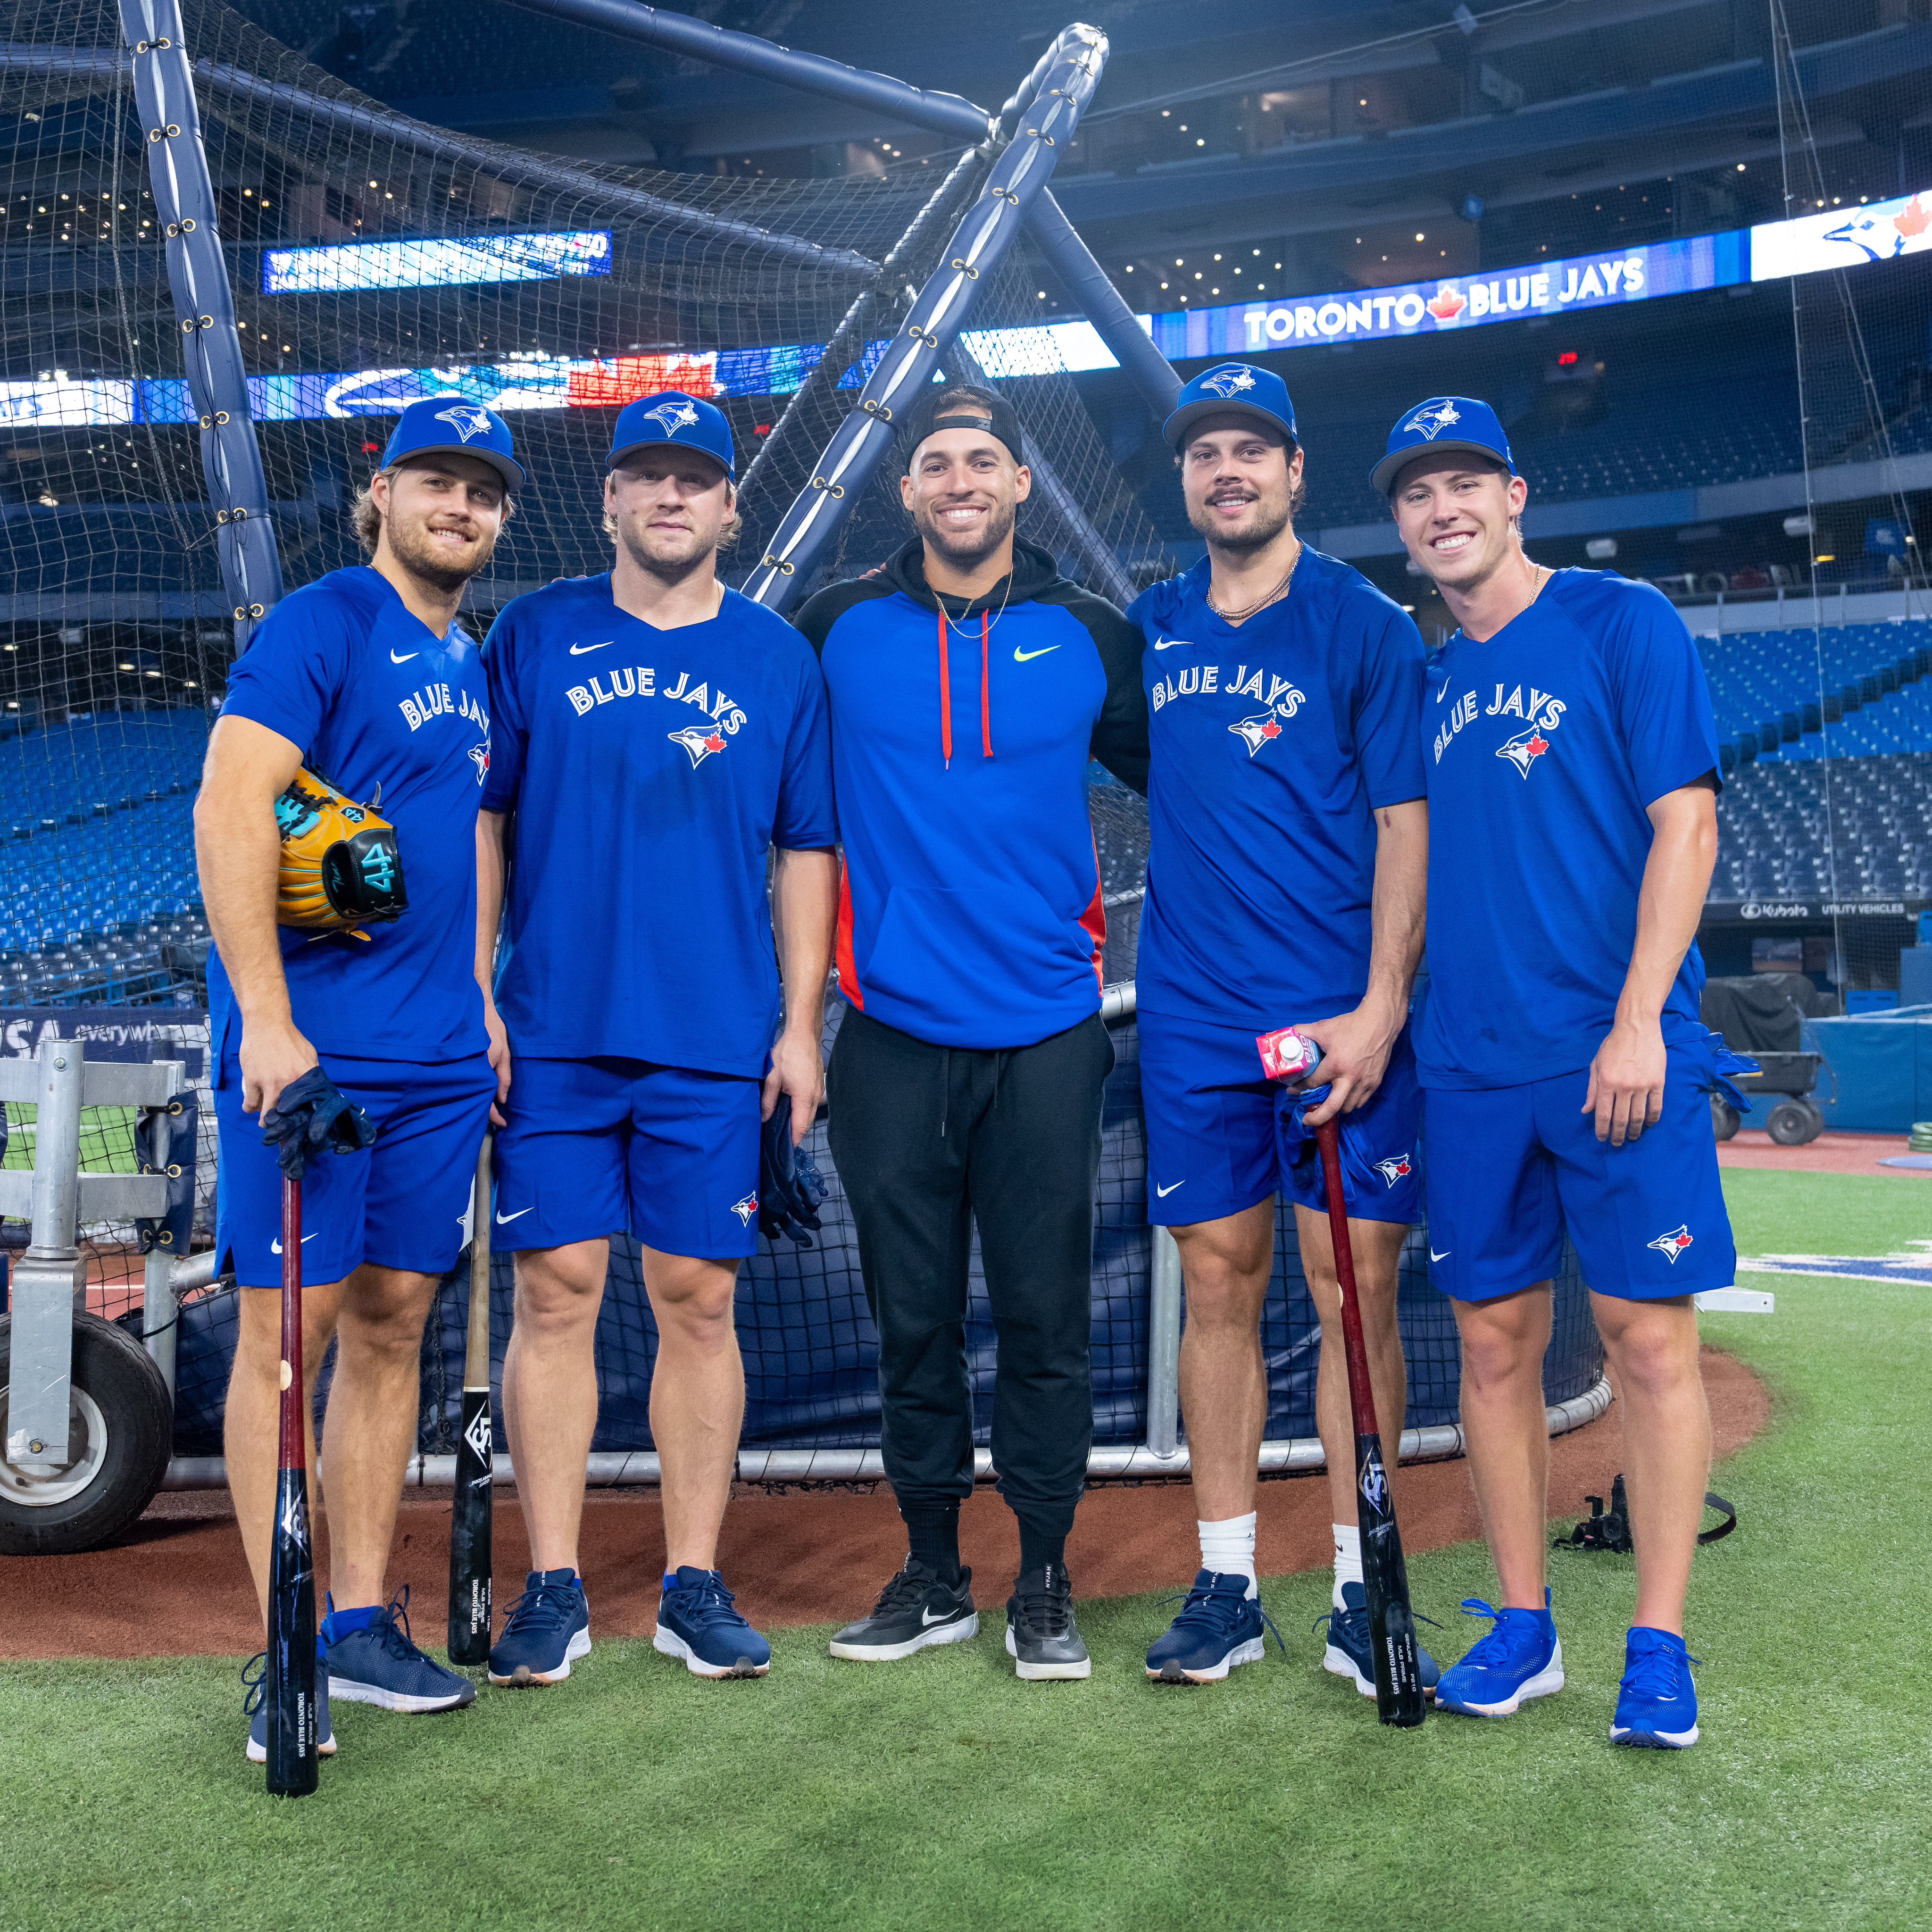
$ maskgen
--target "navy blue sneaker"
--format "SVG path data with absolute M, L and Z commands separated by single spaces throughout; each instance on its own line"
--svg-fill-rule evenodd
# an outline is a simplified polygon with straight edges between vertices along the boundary
M 1698 1660 L 1690 1658 L 1681 1636 L 1650 1627 L 1633 1627 L 1627 1636 L 1626 1664 L 1611 1731 L 1612 1744 L 1640 1748 L 1684 1749 L 1695 1744 L 1700 1736 L 1696 1689 L 1690 1666 Z
M 1249 1578 L 1244 1574 L 1214 1573 L 1200 1570 L 1180 1611 L 1166 1633 L 1150 1646 L 1145 1660 L 1148 1678 L 1168 1684 L 1217 1682 L 1226 1678 L 1234 1666 L 1262 1660 L 1267 1632 L 1274 1628 L 1256 1598 L 1248 1595 Z
M 406 1713 L 424 1713 L 461 1708 L 474 1701 L 477 1688 L 469 1678 L 437 1664 L 412 1642 L 407 1616 L 410 1589 L 406 1584 L 395 1598 L 364 1627 L 340 1634 L 328 1644 L 326 1654 L 334 1698 Z
M 1344 1607 L 1317 1619 L 1313 1628 L 1327 1625 L 1327 1638 L 1322 1664 L 1329 1672 L 1352 1679 L 1358 1693 L 1372 1698 L 1376 1694 L 1373 1670 L 1373 1653 L 1364 1585 L 1351 1581 L 1341 1586 Z M 1425 1696 L 1436 1694 L 1442 1672 L 1436 1660 L 1418 1644 L 1419 1670 Z
M 587 1594 L 574 1568 L 527 1573 L 526 1589 L 512 1606 L 501 1635 L 489 1652 L 488 1672 L 491 1684 L 518 1687 L 559 1682 L 569 1677 L 572 1663 L 590 1654 Z
M 746 1678 L 765 1676 L 770 1667 L 770 1645 L 735 1609 L 734 1594 L 723 1584 L 721 1572 L 681 1565 L 662 1598 L 653 1646 L 662 1654 L 682 1658 L 692 1673 L 710 1678 Z
M 1460 1608 L 1468 1616 L 1494 1618 L 1493 1628 L 1442 1676 L 1436 1692 L 1438 1707 L 1473 1716 L 1496 1718 L 1513 1714 L 1524 1700 L 1551 1694 L 1563 1688 L 1564 1681 L 1561 1647 L 1549 1608 L 1550 1592 L 1546 1588 L 1544 1609 L 1540 1612 L 1522 1609 L 1496 1610 L 1480 1599 L 1465 1599 Z
M 250 1763 L 264 1764 L 267 1760 L 266 1656 L 266 1651 L 254 1657 L 242 1672 L 244 1690 L 244 1714 L 251 1718 L 245 1754 Z M 317 1641 L 316 1695 L 320 1756 L 334 1755 L 337 1749 L 330 1718 L 328 1672 L 324 1665 L 322 1645 Z

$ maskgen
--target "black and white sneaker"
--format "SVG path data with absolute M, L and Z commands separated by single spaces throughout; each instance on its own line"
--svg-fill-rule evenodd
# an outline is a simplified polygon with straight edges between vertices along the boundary
M 1090 1662 L 1074 1617 L 1070 1580 L 1064 1566 L 1051 1564 L 1021 1576 L 1007 1604 L 1006 1650 L 1016 1660 L 1017 1675 L 1022 1680 L 1085 1679 L 1090 1674 Z
M 971 1570 L 963 1568 L 956 1585 L 946 1586 L 932 1568 L 909 1558 L 904 1568 L 890 1580 L 871 1615 L 842 1628 L 830 1643 L 832 1657 L 866 1660 L 896 1660 L 908 1658 L 926 1647 L 962 1642 L 977 1636 L 979 1620 L 970 1592 Z

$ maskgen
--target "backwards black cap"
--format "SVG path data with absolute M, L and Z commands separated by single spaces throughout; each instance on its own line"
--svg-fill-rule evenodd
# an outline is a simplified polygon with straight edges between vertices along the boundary
M 1017 464 L 1025 464 L 1019 420 L 1011 402 L 998 393 L 976 386 L 956 384 L 932 388 L 904 413 L 898 430 L 898 448 L 908 465 L 920 444 L 937 430 L 956 427 L 983 429 L 1008 449 Z

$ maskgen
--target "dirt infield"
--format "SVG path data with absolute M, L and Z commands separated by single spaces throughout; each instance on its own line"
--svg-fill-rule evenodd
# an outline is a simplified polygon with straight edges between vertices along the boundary
M 1792 1148 L 1778 1146 L 1762 1130 L 1741 1130 L 1731 1141 L 1717 1144 L 1720 1168 L 1754 1168 L 1820 1173 L 1924 1177 L 1926 1171 L 1888 1168 L 1880 1164 L 1886 1156 L 1904 1154 L 1909 1148 L 1907 1136 L 1828 1132 L 1806 1146 Z
M 248 1654 L 262 1642 L 254 1600 L 226 1491 L 163 1496 L 120 1546 L 80 1556 L 0 1561 L 0 1660 Z M 752 1621 L 766 1628 L 833 1621 L 862 1612 L 905 1549 L 891 1493 L 882 1484 L 869 1493 L 743 1490 L 727 1516 L 720 1562 Z M 1081 1506 L 1068 1558 L 1081 1596 L 1116 1595 L 1188 1585 L 1196 1568 L 1192 1491 L 1185 1482 L 1098 1486 Z M 587 1499 L 581 1560 L 600 1636 L 646 1635 L 653 1630 L 664 1546 L 655 1490 L 604 1491 Z M 440 1646 L 446 1616 L 448 1495 L 412 1492 L 400 1519 L 390 1580 L 412 1586 L 412 1613 L 420 1640 Z M 1259 1490 L 1259 1556 L 1268 1574 L 1311 1568 L 1329 1560 L 1329 1516 L 1325 1483 L 1305 1477 L 1266 1481 Z M 1424 1551 L 1475 1538 L 1480 1529 L 1466 1468 L 1453 1461 L 1406 1470 L 1398 1484 L 1407 1546 Z M 1606 1494 L 1622 1456 L 1621 1408 L 1613 1403 L 1603 1418 L 1553 1444 L 1551 1497 L 1558 1520 L 1584 1514 L 1586 1493 Z M 1766 1426 L 1770 1400 L 1758 1380 L 1732 1358 L 1707 1348 L 1702 1358 L 1720 1457 L 1733 1452 Z M 999 1601 L 1018 1563 L 1014 1520 L 997 1496 L 982 1486 L 963 1511 L 962 1551 L 979 1576 L 981 1601 Z M 500 1606 L 521 1588 L 528 1550 L 514 1496 L 500 1490 L 496 1521 L 496 1586 Z

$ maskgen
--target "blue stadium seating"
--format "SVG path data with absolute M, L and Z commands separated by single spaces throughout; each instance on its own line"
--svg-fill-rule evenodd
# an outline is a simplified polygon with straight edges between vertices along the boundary
M 1718 900 L 1896 898 L 1932 895 L 1932 750 L 1906 754 L 1837 758 L 1830 762 L 1780 760 L 1739 768 L 1719 800 L 1720 854 L 1710 896 Z
M 1712 690 L 1720 740 L 1736 746 L 1741 764 L 1758 760 L 1859 757 L 1932 749 L 1932 621 L 1918 620 L 1902 622 L 1748 632 L 1702 640 L 1700 646 Z

